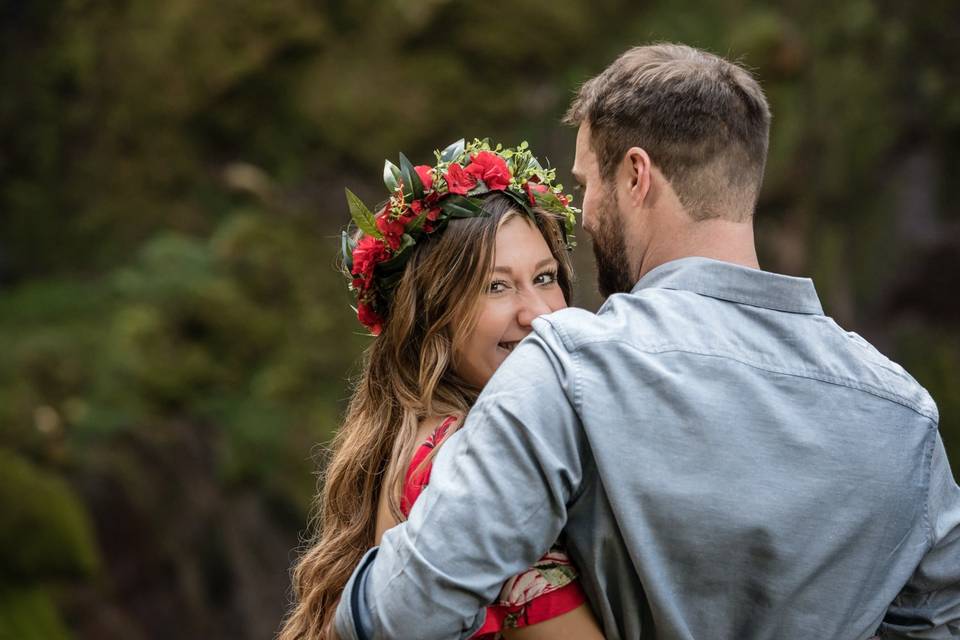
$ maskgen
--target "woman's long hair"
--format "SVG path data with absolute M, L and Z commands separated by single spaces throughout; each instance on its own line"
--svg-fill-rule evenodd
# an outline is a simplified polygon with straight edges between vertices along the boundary
M 494 193 L 483 198 L 486 217 L 451 220 L 447 228 L 419 242 L 394 292 L 382 333 L 369 345 L 343 422 L 333 442 L 329 462 L 321 478 L 312 525 L 313 538 L 293 569 L 294 604 L 279 634 L 279 640 L 323 640 L 329 637 L 334 612 L 346 582 L 362 556 L 374 543 L 377 508 L 381 491 L 387 491 L 391 514 L 401 522 L 400 500 L 405 472 L 403 461 L 412 457 L 419 421 L 429 416 L 465 415 L 480 392 L 458 377 L 453 366 L 454 350 L 473 328 L 480 299 L 487 289 L 493 266 L 496 231 L 513 216 L 525 216 L 508 197 Z M 559 264 L 558 281 L 567 302 L 570 298 L 572 271 L 562 232 L 562 222 L 547 212 L 534 210 L 534 221 Z

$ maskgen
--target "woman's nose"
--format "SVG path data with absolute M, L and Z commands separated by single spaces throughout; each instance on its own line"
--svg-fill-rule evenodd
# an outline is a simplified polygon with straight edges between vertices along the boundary
M 551 309 L 543 295 L 536 290 L 525 292 L 520 292 L 518 296 L 518 307 L 517 320 L 520 325 L 524 327 L 530 327 L 534 319 L 540 316 L 551 312 Z

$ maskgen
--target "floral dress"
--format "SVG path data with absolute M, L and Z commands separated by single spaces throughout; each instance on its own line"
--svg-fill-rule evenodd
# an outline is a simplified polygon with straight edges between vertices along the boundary
M 564 550 L 555 544 L 547 554 L 526 571 L 506 581 L 497 600 L 488 607 L 485 622 L 472 638 L 476 640 L 502 640 L 502 630 L 528 626 L 557 617 L 574 609 L 586 601 L 578 580 L 576 571 Z M 449 416 L 415 452 L 406 473 L 401 508 L 403 515 L 407 516 L 413 504 L 429 481 L 432 464 L 424 461 L 443 438 L 450 426 L 457 420 Z

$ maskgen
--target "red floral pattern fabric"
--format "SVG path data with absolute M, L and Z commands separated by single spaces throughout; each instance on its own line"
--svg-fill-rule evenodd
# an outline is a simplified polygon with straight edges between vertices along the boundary
M 576 571 L 564 550 L 555 544 L 547 554 L 526 571 L 508 580 L 504 585 L 496 602 L 487 608 L 487 614 L 483 626 L 472 636 L 473 640 L 501 640 L 503 629 L 524 627 L 548 620 L 568 612 L 587 601 L 578 581 Z M 401 506 L 402 515 L 407 516 L 412 506 L 429 481 L 432 464 L 427 458 L 443 439 L 456 418 L 450 417 L 416 450 L 406 473 Z

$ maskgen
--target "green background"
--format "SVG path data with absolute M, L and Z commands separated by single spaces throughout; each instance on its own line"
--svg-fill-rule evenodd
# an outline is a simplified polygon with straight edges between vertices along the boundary
M 347 222 L 344 185 L 372 204 L 385 196 L 379 180 L 383 159 L 403 151 L 417 164 L 456 138 L 480 136 L 513 145 L 524 139 L 569 182 L 575 133 L 558 123 L 576 87 L 632 44 L 675 39 L 740 60 L 758 74 L 774 112 L 769 170 L 756 218 L 763 267 L 814 278 L 828 314 L 907 367 L 939 402 L 942 432 L 956 466 L 960 453 L 960 209 L 956 188 L 960 161 L 960 90 L 958 79 L 960 5 L 951 0 L 916 3 L 858 0 L 830 3 L 709 0 L 636 3 L 617 0 L 410 1 L 202 0 L 39 0 L 0 5 L 0 639 L 268 638 L 275 632 L 287 601 L 288 573 L 314 490 L 315 462 L 338 421 L 358 354 L 367 342 L 349 309 L 350 298 L 335 268 L 338 232 Z M 576 304 L 597 307 L 589 243 L 580 238 Z

